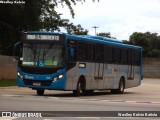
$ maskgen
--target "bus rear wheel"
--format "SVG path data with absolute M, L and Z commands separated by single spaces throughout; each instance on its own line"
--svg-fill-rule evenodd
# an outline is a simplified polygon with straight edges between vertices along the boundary
M 44 91 L 46 90 L 42 89 L 40 90 L 36 90 L 37 92 L 38 97 L 39 96 L 43 96 L 44 95 Z
M 124 80 L 121 79 L 119 83 L 119 85 L 118 89 L 111 89 L 111 93 L 116 94 L 122 94 L 124 92 L 125 86 Z

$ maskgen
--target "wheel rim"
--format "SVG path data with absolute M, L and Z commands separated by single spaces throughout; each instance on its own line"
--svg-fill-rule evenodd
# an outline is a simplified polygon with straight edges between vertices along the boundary
M 78 84 L 78 88 L 77 89 L 80 95 L 82 92 L 81 85 L 80 81 Z

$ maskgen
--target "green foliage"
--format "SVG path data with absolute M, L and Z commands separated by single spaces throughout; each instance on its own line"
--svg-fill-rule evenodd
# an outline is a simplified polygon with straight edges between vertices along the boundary
M 143 47 L 143 55 L 146 57 L 160 57 L 160 35 L 159 37 L 157 33 L 152 33 L 148 32 L 144 33 L 139 32 L 135 32 L 130 36 L 129 43 L 130 44 L 141 46 Z
M 130 44 L 128 40 L 123 40 L 122 39 L 123 43 L 128 44 Z
M 12 86 L 16 86 L 16 80 L 14 79 L 4 79 L 0 80 L 0 87 L 5 87 Z
M 97 36 L 101 36 L 105 37 L 117 39 L 114 37 L 112 37 L 110 32 L 100 32 L 102 33 L 98 33 Z
M 74 11 L 72 6 L 77 4 L 75 3 L 79 2 L 83 3 L 86 1 L 84 0 L 22 0 L 26 3 L 24 4 L 0 4 L 0 50 L 0 54 L 8 55 L 12 55 L 13 47 L 13 46 L 16 42 L 20 41 L 22 32 L 27 31 L 33 31 L 44 30 L 49 31 L 60 30 L 60 26 L 66 28 L 69 33 L 78 34 L 87 34 L 89 30 L 84 29 L 79 25 L 73 25 L 73 23 L 70 23 L 68 19 L 61 19 L 60 14 L 58 14 L 56 10 L 55 12 L 55 7 L 57 7 L 60 5 L 64 6 L 65 5 L 69 7 L 72 17 L 74 17 Z M 91 0 L 94 2 L 97 0 Z M 11 0 L 9 1 L 13 1 L 15 0 Z
M 31 30 L 38 30 L 40 27 L 37 21 L 39 21 L 39 17 L 41 13 L 41 11 L 42 3 L 37 0 L 31 1 L 33 0 L 25 0 L 25 4 L 0 4 L 0 32 L 0 39 L 1 51 L 0 49 L 1 54 L 12 55 L 13 48 L 13 44 L 20 40 L 20 38 L 22 31 Z M 15 0 L 11 0 L 9 1 L 13 1 Z
M 66 29 L 67 29 L 67 32 L 71 34 L 82 35 L 87 35 L 88 34 L 88 30 L 83 28 L 82 27 L 80 24 L 76 25 L 77 26 L 73 25 L 73 23 L 72 23 L 68 25 Z

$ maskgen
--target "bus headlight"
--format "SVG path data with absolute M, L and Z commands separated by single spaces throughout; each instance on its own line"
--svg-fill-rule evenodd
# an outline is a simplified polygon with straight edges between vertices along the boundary
M 59 79 L 63 78 L 63 75 L 59 75 L 58 78 Z
M 55 77 L 53 80 L 53 82 L 58 80 L 58 77 Z
M 23 78 L 23 77 L 19 72 L 17 73 L 18 77 L 20 77 L 22 80 Z
M 64 77 L 63 76 L 62 74 L 58 76 L 53 79 L 53 83 L 54 82 Z

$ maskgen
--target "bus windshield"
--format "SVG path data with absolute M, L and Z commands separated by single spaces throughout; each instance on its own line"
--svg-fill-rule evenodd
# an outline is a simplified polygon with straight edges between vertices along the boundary
M 62 44 L 57 43 L 59 42 L 53 42 L 50 44 L 45 44 L 29 43 L 24 43 L 23 46 L 22 64 L 22 66 L 27 66 L 38 67 L 55 68 L 63 67 L 64 65 L 64 45 Z

